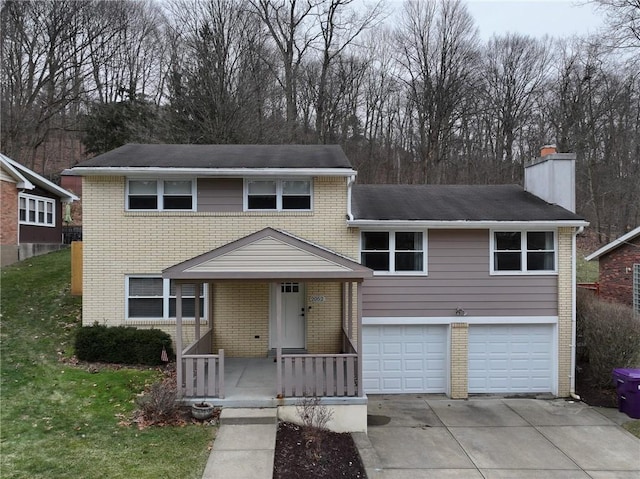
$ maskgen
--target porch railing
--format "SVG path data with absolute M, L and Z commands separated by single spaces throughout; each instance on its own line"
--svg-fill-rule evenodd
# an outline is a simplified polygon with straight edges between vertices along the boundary
M 357 371 L 357 354 L 302 354 L 300 355 L 282 355 L 283 366 L 282 371 L 283 396 L 288 397 L 303 397 L 308 396 L 327 397 L 358 396 Z
M 198 340 L 183 350 L 181 360 L 182 366 L 181 370 L 182 396 L 186 398 L 207 397 L 213 397 L 224 398 L 224 350 L 220 349 L 217 354 L 208 354 L 211 348 L 211 336 L 212 332 L 209 331 Z

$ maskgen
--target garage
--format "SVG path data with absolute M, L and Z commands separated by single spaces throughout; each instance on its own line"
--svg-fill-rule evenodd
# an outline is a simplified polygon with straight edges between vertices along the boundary
M 447 355 L 447 326 L 433 325 L 365 325 L 363 329 L 363 385 L 366 393 L 446 393 Z
M 469 393 L 542 393 L 554 391 L 554 324 L 536 324 L 534 325 L 470 325 L 469 329 L 468 370 L 469 376 L 468 389 Z

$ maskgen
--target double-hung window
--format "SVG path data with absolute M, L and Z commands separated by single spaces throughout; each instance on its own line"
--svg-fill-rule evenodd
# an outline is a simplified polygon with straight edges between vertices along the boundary
M 55 200 L 47 198 L 39 197 L 21 193 L 19 195 L 19 222 L 22 224 L 55 227 Z
M 128 181 L 127 201 L 127 210 L 183 210 L 190 211 L 194 209 L 194 180 L 134 180 L 132 179 Z
M 491 256 L 492 272 L 499 274 L 533 273 L 548 273 L 556 271 L 556 240 L 554 231 L 493 231 L 491 245 Z
M 247 179 L 245 182 L 245 210 L 273 210 L 277 211 L 298 210 L 312 210 L 312 184 L 310 179 Z
M 361 235 L 361 263 L 379 273 L 416 274 L 426 273 L 425 234 L 420 231 L 397 231 L 393 232 L 383 231 L 363 231 Z
M 174 320 L 176 316 L 176 286 L 174 282 L 160 277 L 148 276 L 129 276 L 126 283 L 127 293 L 127 318 L 134 320 L 146 320 L 150 319 L 161 320 Z M 195 284 L 182 284 L 182 317 L 186 319 L 193 319 L 195 315 Z M 199 301 L 200 305 L 200 317 L 205 318 L 204 301 L 206 285 L 203 285 L 200 289 Z

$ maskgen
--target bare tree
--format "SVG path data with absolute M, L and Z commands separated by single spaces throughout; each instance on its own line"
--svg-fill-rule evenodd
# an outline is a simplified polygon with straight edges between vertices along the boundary
M 284 78 L 279 80 L 286 100 L 286 122 L 289 141 L 294 141 L 298 117 L 297 100 L 297 91 L 300 66 L 305 55 L 312 43 L 318 38 L 317 17 L 315 10 L 321 0 L 248 0 L 254 11 L 265 24 L 274 43 L 280 55 Z
M 607 26 L 607 34 L 605 38 L 609 45 L 615 48 L 625 48 L 640 49 L 640 0 L 591 0 L 605 15 L 605 22 Z
M 482 83 L 481 91 L 485 121 L 492 146 L 491 156 L 496 164 L 492 176 L 498 181 L 520 181 L 524 158 L 514 157 L 514 148 L 517 137 L 528 123 L 538 105 L 535 100 L 541 92 L 548 70 L 548 40 L 538 40 L 518 34 L 508 34 L 501 37 L 496 36 L 491 39 L 483 53 L 483 70 L 480 76 Z
M 317 84 L 316 107 L 316 132 L 321 143 L 326 143 L 328 138 L 327 97 L 327 83 L 332 65 L 358 37 L 363 31 L 378 24 L 383 16 L 383 4 L 379 2 L 369 7 L 359 10 L 351 7 L 355 0 L 331 0 L 318 6 L 320 10 L 321 50 L 320 72 Z
M 442 182 L 448 145 L 460 112 L 458 108 L 472 80 L 477 59 L 477 31 L 464 3 L 459 0 L 444 2 L 429 0 L 422 2 L 405 1 L 401 22 L 397 30 L 396 42 L 399 53 L 398 60 L 405 71 L 402 79 L 406 82 L 409 97 L 414 104 L 417 130 L 416 153 L 422 165 L 422 182 Z

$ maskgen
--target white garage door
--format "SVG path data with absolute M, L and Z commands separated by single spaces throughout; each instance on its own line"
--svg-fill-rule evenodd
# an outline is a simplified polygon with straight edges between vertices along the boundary
M 368 325 L 363 327 L 363 386 L 366 393 L 442 393 L 446 391 L 446 358 L 447 326 L 402 325 L 378 326 Z
M 553 384 L 554 356 L 553 325 L 544 324 L 542 325 L 470 325 L 469 330 L 469 380 L 468 389 L 470 393 L 508 393 L 553 392 Z

